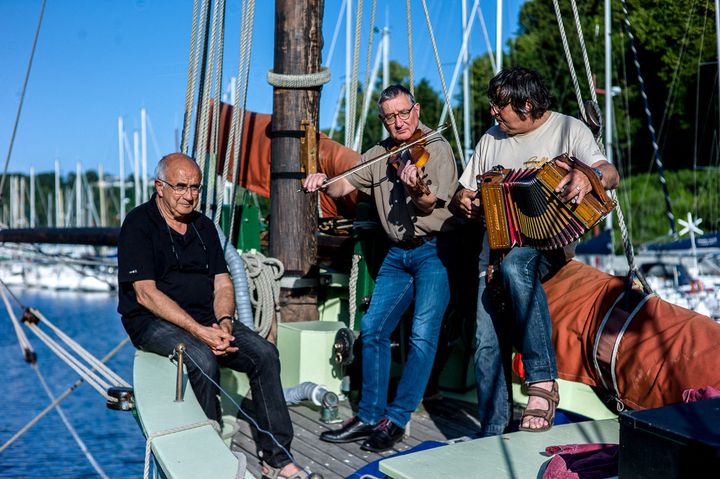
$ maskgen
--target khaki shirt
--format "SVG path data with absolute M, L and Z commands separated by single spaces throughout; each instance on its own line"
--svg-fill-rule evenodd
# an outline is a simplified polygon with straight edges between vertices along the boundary
M 416 208 L 394 166 L 384 159 L 347 177 L 352 186 L 363 192 L 372 196 L 383 227 L 389 238 L 395 242 L 451 230 L 454 224 L 454 220 L 447 207 L 456 189 L 457 183 L 457 168 L 452 150 L 448 142 L 439 134 L 429 139 L 425 147 L 429 154 L 429 158 L 424 166 L 424 179 L 430 190 L 439 199 L 436 206 L 431 213 L 424 213 Z M 396 144 L 389 138 L 375 145 L 362 155 L 361 164 L 388 152 Z M 418 127 L 425 133 L 431 130 L 421 123 Z

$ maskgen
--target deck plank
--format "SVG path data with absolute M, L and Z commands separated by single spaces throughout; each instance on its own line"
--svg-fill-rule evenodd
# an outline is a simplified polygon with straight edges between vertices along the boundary
M 436 404 L 428 404 L 418 409 L 413 415 L 410 427 L 410 436 L 403 439 L 393 450 L 380 454 L 363 451 L 360 447 L 361 441 L 351 443 L 337 444 L 326 443 L 319 440 L 319 434 L 324 431 L 339 428 L 341 424 L 326 424 L 320 421 L 320 408 L 310 403 L 303 403 L 289 408 L 294 430 L 294 436 L 291 452 L 299 464 L 323 475 L 324 479 L 336 479 L 348 477 L 358 470 L 373 462 L 387 458 L 399 452 L 406 451 L 426 441 L 438 441 L 445 442 L 470 436 L 477 431 L 477 419 L 474 405 L 454 399 L 444 399 Z M 236 427 L 237 431 L 232 440 L 232 450 L 242 451 L 248 457 L 248 471 L 260 478 L 260 463 L 256 453 L 255 432 L 246 420 L 238 420 Z M 350 418 L 354 413 L 348 401 L 341 401 L 339 408 L 339 416 L 344 420 Z

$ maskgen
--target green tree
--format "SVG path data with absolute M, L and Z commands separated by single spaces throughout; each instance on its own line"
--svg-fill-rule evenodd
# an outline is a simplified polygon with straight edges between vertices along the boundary
M 627 0 L 626 5 L 636 48 L 662 159 L 668 169 L 687 168 L 691 157 L 696 165 L 718 165 L 717 140 L 713 139 L 712 131 L 717 131 L 717 98 L 713 79 L 717 72 L 714 15 L 714 6 L 709 2 L 702 3 L 679 0 Z M 577 116 L 579 109 L 569 69 L 566 61 L 552 0 L 530 0 L 521 7 L 517 36 L 509 42 L 504 67 L 523 65 L 537 70 L 545 79 L 554 97 L 554 110 Z M 619 167 L 624 176 L 647 170 L 655 159 L 629 37 L 620 0 L 612 3 L 613 83 L 621 88 L 621 95 L 614 100 L 615 129 Z M 577 2 L 590 66 L 596 79 L 604 79 L 604 1 Z M 590 89 L 584 70 L 579 38 L 571 9 L 565 1 L 560 3 L 563 22 L 583 98 L 590 99 Z M 483 68 L 473 69 L 474 74 L 487 71 Z M 599 102 L 604 105 L 603 92 L 599 92 Z M 603 82 L 595 80 L 597 87 L 604 88 Z

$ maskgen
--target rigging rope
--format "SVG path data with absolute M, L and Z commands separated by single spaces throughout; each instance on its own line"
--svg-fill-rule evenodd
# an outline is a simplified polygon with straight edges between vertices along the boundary
M 440 80 L 442 85 L 445 102 L 448 106 L 450 117 L 458 154 L 458 158 L 463 159 L 464 155 L 461 149 L 462 148 L 462 144 L 460 140 L 454 113 L 451 104 L 442 69 L 442 65 L 440 60 L 439 53 L 432 26 L 427 6 L 426 0 L 422 0 L 422 3 L 424 11 L 429 34 L 434 52 Z
M 345 146 L 352 149 L 355 136 L 356 113 L 357 91 L 358 85 L 360 40 L 362 21 L 362 16 L 363 0 L 357 0 L 357 7 L 354 37 L 353 60 L 350 84 L 349 101 L 349 105 L 346 105 L 346 111 Z
M 565 54 L 576 96 L 578 105 L 583 119 L 587 118 L 585 110 L 580 87 L 569 46 L 559 5 L 558 0 L 553 0 L 553 4 L 555 12 L 564 52 Z
M 214 207 L 216 213 L 222 209 L 220 204 L 217 201 L 219 192 L 222 192 L 222 188 L 218 188 L 217 171 L 219 140 L 219 125 L 222 106 L 221 94 L 223 63 L 225 23 L 225 0 L 217 0 L 220 5 L 218 22 L 220 26 L 217 36 L 217 64 L 216 73 L 214 79 L 214 102 L 211 131 L 212 135 L 210 142 L 209 161 L 209 165 L 207 169 L 207 186 L 205 212 L 206 216 L 214 219 L 218 215 L 212 213 Z
M 616 212 L 625 254 L 629 267 L 628 278 L 635 274 L 646 293 L 652 293 L 652 289 L 635 263 L 634 250 L 624 218 L 624 215 L 615 191 L 611 190 L 609 194 L 616 203 Z M 587 119 L 587 114 L 583 100 L 568 43 L 561 11 L 557 0 L 553 0 L 556 16 L 565 54 L 582 117 Z M 575 0 L 571 0 L 572 9 L 586 73 L 594 108 L 597 104 L 597 98 L 585 42 Z M 604 146 L 602 142 L 602 136 L 598 132 L 597 143 L 604 154 Z M 605 94 L 610 95 L 611 91 Z
M 53 352 L 95 389 L 108 401 L 117 401 L 109 396 L 106 391 L 112 386 L 130 387 L 130 385 L 57 327 L 48 320 L 36 309 L 23 306 L 13 294 L 13 299 L 24 309 L 23 320 L 31 331 Z M 0 295 L 6 307 L 9 316 L 16 322 L 15 313 L 11 306 L 5 293 L 6 285 L 2 283 L 5 289 L 0 288 Z M 46 332 L 38 326 L 42 321 L 60 340 L 66 344 L 77 357 L 70 353 Z
M 61 407 L 58 404 L 56 411 L 67 429 L 75 441 L 81 451 L 100 477 L 104 479 L 109 479 L 107 475 L 95 459 L 80 436 L 72 425 Z M 33 367 L 43 388 L 51 401 L 56 400 L 48 385 L 36 364 L 31 367 Z
M 11 445 L 53 409 L 74 391 L 84 382 L 84 378 L 81 377 L 61 394 L 50 404 L 23 427 L 4 444 L 0 448 L 0 454 Z M 101 360 L 104 364 L 110 359 L 129 342 L 129 337 L 125 337 L 122 341 L 105 356 Z
M 373 0 L 372 3 L 371 12 L 370 31 L 368 43 L 367 58 L 363 95 L 364 97 L 364 104 L 366 99 L 370 94 L 370 85 L 369 87 L 370 76 L 373 36 L 377 0 Z M 355 140 L 352 142 L 357 145 L 359 150 L 362 151 L 362 138 L 364 130 L 366 110 L 363 110 L 363 121 L 359 122 L 356 134 L 354 136 Z M 378 48 L 383 48 L 382 40 Z M 318 207 L 320 207 L 320 202 L 318 202 Z
M 409 79 L 409 87 L 410 93 L 414 95 L 414 82 L 413 59 L 412 36 L 411 11 L 411 0 L 406 0 L 407 34 L 408 32 L 408 57 Z
M 2 203 L 4 187 L 7 175 L 8 168 L 17 131 L 24 101 L 24 99 L 35 53 L 45 8 L 46 0 L 43 0 L 37 25 L 30 57 L 20 97 L 20 99 L 7 154 L 2 176 L 0 180 L 0 203 Z
M 227 244 L 233 245 L 233 239 L 235 220 L 236 216 L 235 212 L 237 197 L 237 181 L 240 169 L 240 151 L 242 143 L 247 96 L 247 92 L 252 44 L 252 31 L 254 23 L 255 0 L 248 0 L 244 5 L 241 22 L 240 43 L 240 56 L 233 109 L 233 115 L 231 129 L 231 136 L 226 153 L 223 177 L 227 179 L 227 172 L 229 168 L 229 161 L 232 153 L 233 165 L 233 170 L 231 179 L 232 189 L 230 200 L 230 224 L 227 235 Z M 216 218 L 216 224 L 219 224 L 219 214 Z
M 208 140 L 213 141 L 209 136 L 209 128 L 211 100 L 211 90 L 217 80 L 221 75 L 221 66 L 216 66 L 215 58 L 219 32 L 220 15 L 219 8 L 221 1 L 216 1 L 213 6 L 212 20 L 210 34 L 208 41 L 208 58 L 205 65 L 205 73 L 203 84 L 201 111 L 198 119 L 199 123 L 198 132 L 199 138 L 196 138 L 196 159 L 201 171 L 208 182 L 214 181 L 206 177 L 215 174 L 211 169 L 213 166 L 211 160 L 213 153 L 208 145 Z M 207 208 L 207 200 L 209 193 L 207 190 L 202 192 L 204 201 L 198 202 L 198 208 L 202 207 Z M 219 106 L 216 101 L 213 110 L 213 119 L 218 110 Z M 205 162 L 209 163 L 207 169 Z M 215 130 L 213 134 L 219 134 Z
M 308 88 L 321 86 L 330 81 L 330 70 L 326 67 L 322 66 L 318 72 L 303 74 L 280 74 L 276 73 L 271 70 L 267 72 L 267 82 L 274 87 L 285 88 Z
M 197 74 L 200 58 L 201 45 L 204 41 L 204 27 L 206 22 L 207 8 L 209 1 L 203 0 L 201 9 L 198 15 L 198 0 L 194 0 L 193 15 L 191 34 L 187 85 L 186 89 L 185 108 L 184 122 L 181 143 L 181 151 L 186 154 L 189 154 L 189 138 L 191 121 L 193 114 L 193 101 L 197 84 Z

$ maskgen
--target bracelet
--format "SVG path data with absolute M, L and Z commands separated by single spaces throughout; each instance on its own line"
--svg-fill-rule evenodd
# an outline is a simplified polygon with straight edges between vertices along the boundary
M 229 315 L 226 315 L 221 317 L 217 320 L 218 324 L 218 325 L 224 321 L 225 320 L 227 320 L 234 321 L 234 317 Z

